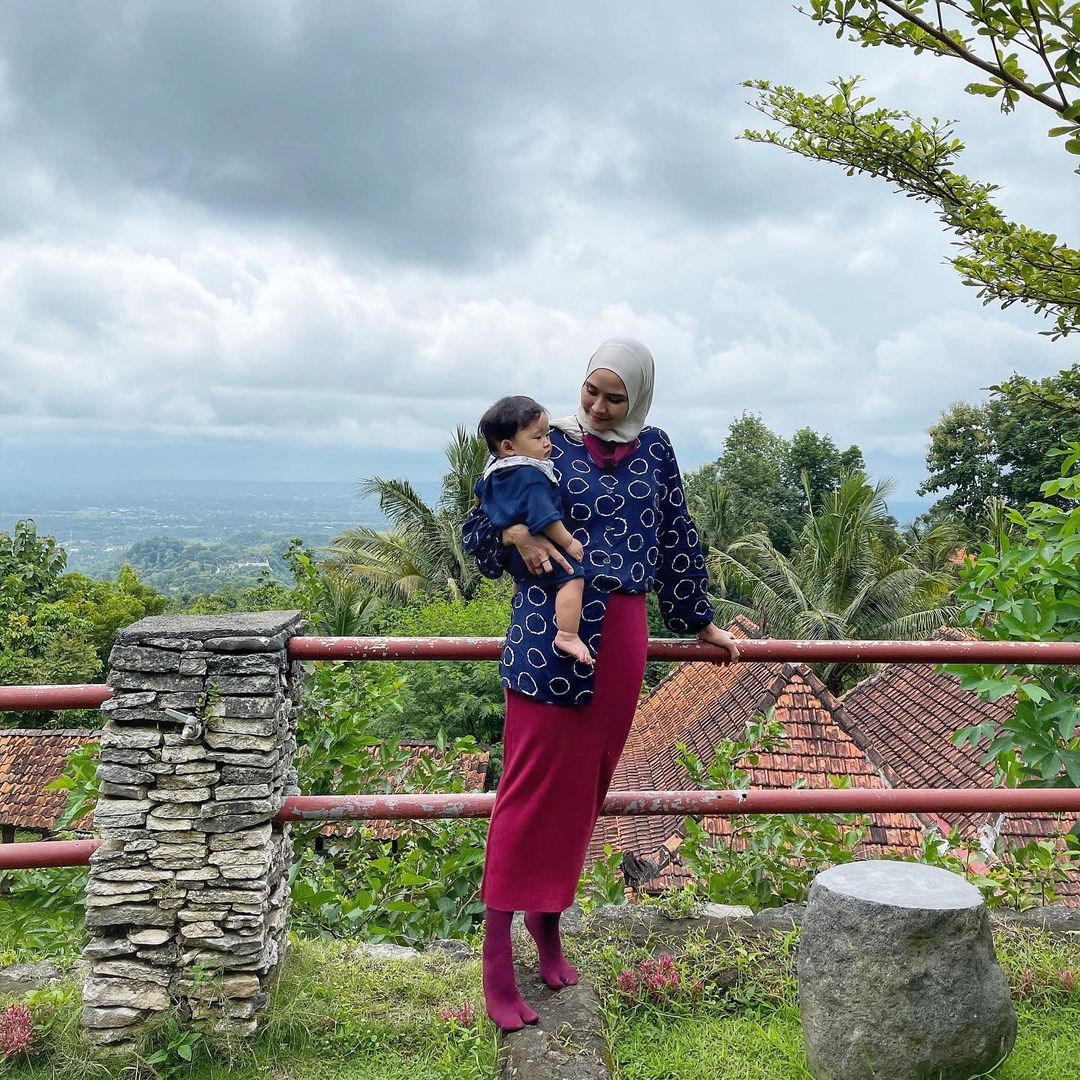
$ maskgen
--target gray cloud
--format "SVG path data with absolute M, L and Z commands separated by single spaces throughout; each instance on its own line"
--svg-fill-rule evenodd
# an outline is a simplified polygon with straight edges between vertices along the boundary
M 920 478 L 926 427 L 953 398 L 973 399 L 1014 368 L 1036 375 L 1070 362 L 1025 313 L 984 310 L 943 263 L 950 249 L 931 212 L 869 182 L 734 139 L 759 121 L 738 81 L 759 75 L 817 90 L 833 75 L 863 68 L 881 100 L 928 113 L 956 103 L 977 173 L 1005 182 L 1010 207 L 1064 233 L 1078 215 L 1038 116 L 995 117 L 992 106 L 962 95 L 963 72 L 883 50 L 860 52 L 795 16 L 785 3 L 729 6 L 694 0 L 669 11 L 640 0 L 617 4 L 389 3 L 39 3 L 11 0 L 0 12 L 0 449 L 14 470 L 56 473 L 65 445 L 81 466 L 111 468 L 136 446 L 141 470 L 220 453 L 224 468 L 252 469 L 269 447 L 327 478 L 347 479 L 394 462 L 434 477 L 448 433 L 505 391 L 530 392 L 556 409 L 570 407 L 585 356 L 608 333 L 635 333 L 651 344 L 662 368 L 656 420 L 670 427 L 687 467 L 716 455 L 732 417 L 749 408 L 786 435 L 807 424 L 864 447 L 872 466 L 897 474 L 910 494 Z
M 724 27 L 711 4 L 690 4 L 677 24 L 644 3 L 611 8 L 563 4 L 534 11 L 507 5 L 271 2 L 71 4 L 62 10 L 25 0 L 5 6 L 2 32 L 8 112 L 5 144 L 31 149 L 60 182 L 108 199 L 119 194 L 168 195 L 212 214 L 341 239 L 385 256 L 455 266 L 478 260 L 497 261 L 526 246 L 546 227 L 560 199 L 578 198 L 674 211 L 708 221 L 731 220 L 781 203 L 732 146 L 745 93 L 736 85 L 743 73 L 723 59 Z

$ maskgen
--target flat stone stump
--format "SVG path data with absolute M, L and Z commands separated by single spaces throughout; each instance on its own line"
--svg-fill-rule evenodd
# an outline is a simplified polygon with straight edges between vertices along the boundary
M 799 996 L 808 1060 L 816 1080 L 969 1080 L 986 1072 L 1013 1049 L 1017 1024 L 1007 982 L 996 958 L 987 910 L 978 890 L 963 878 L 942 869 L 901 861 L 865 861 L 834 867 L 815 878 L 803 922 L 798 961 Z

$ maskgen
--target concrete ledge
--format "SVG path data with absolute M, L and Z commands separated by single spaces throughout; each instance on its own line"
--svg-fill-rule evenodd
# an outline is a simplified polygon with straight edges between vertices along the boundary
M 585 982 L 555 992 L 547 987 L 533 970 L 516 967 L 516 979 L 522 995 L 540 1015 L 539 1023 L 510 1034 L 501 1034 L 497 1073 L 498 1080 L 609 1080 L 612 1075 L 611 1060 L 603 1029 L 603 1018 L 598 997 Z

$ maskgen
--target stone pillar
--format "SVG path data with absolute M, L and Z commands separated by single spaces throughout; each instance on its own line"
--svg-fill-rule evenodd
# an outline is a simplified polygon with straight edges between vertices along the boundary
M 1006 979 L 996 959 L 987 910 L 978 889 L 959 876 L 939 868 L 901 861 L 864 861 L 834 867 L 816 876 L 802 924 L 798 961 L 799 1001 L 811 1073 L 820 1080 L 963 1080 L 987 1074 L 1013 1047 L 1017 1022 Z
M 268 997 L 267 987 L 287 943 L 288 869 L 291 857 L 290 828 L 273 822 L 285 796 L 296 793 L 295 733 L 299 691 L 299 667 L 286 659 L 287 642 L 304 628 L 299 611 L 213 616 L 151 616 L 121 631 L 111 655 L 108 682 L 115 696 L 102 706 L 109 718 L 102 732 L 98 775 L 102 788 L 94 823 L 103 842 L 92 858 L 86 898 L 86 923 L 92 939 L 83 952 L 90 965 L 84 986 L 83 1026 L 92 1042 L 130 1049 L 142 1019 L 175 1006 L 185 1018 L 212 1019 L 249 1035 Z

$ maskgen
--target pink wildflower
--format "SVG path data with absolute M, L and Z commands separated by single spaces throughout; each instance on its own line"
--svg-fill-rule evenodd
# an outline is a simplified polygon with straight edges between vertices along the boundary
M 27 1051 L 31 1045 L 34 1037 L 32 1016 L 28 1007 L 21 1003 L 14 1003 L 8 1007 L 0 1017 L 0 1054 L 6 1058 L 12 1058 Z
M 1060 980 L 1064 989 L 1071 992 L 1076 988 L 1077 984 L 1076 974 L 1071 970 L 1064 970 L 1060 972 Z
M 454 1022 L 464 1027 L 471 1027 L 475 1020 L 475 1014 L 471 1003 L 467 1002 L 465 1004 L 455 1009 L 447 1009 L 441 1010 L 439 1014 L 441 1019 Z
M 651 1000 L 660 1002 L 675 995 L 686 988 L 682 981 L 681 974 L 672 955 L 665 955 L 657 959 L 642 960 L 634 969 L 624 969 L 616 979 L 616 987 L 619 992 L 631 996 L 637 996 L 644 991 Z M 700 993 L 700 982 L 687 988 L 690 994 Z

